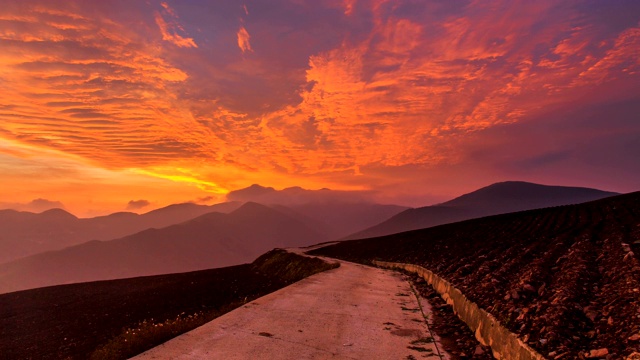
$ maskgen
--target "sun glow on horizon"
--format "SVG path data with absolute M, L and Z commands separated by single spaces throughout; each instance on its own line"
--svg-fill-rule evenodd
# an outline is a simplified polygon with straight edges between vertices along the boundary
M 168 169 L 151 171 L 142 169 L 130 169 L 133 173 L 148 175 L 157 178 L 170 180 L 175 182 L 193 185 L 206 192 L 221 195 L 229 193 L 229 190 L 221 187 L 217 183 L 199 179 L 190 174 L 190 171 L 185 169 L 176 168 L 174 169 Z M 160 171 L 170 171 L 174 174 L 163 173 Z

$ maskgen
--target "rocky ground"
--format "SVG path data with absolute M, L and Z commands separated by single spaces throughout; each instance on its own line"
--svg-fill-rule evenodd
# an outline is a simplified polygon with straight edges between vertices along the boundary
M 387 261 L 413 263 L 429 269 L 448 280 L 532 347 L 549 359 L 611 359 L 640 358 L 640 312 L 640 193 L 633 193 L 584 204 L 559 207 L 495 216 L 371 239 L 351 241 L 316 250 L 311 253 L 365 263 L 375 259 Z
M 455 360 L 460 359 L 489 360 L 494 358 L 489 347 L 483 346 L 476 340 L 473 333 L 465 323 L 461 321 L 453 311 L 452 306 L 447 304 L 432 287 L 427 284 L 422 278 L 414 274 L 407 274 L 407 276 L 420 295 L 430 302 L 432 312 L 429 320 L 429 326 L 438 336 L 444 349 L 451 355 L 451 359 Z
M 280 250 L 275 250 L 262 256 L 251 264 L 195 272 L 76 284 L 35 289 L 0 295 L 0 359 L 126 359 L 196 327 L 232 309 L 315 273 L 335 267 L 318 259 L 312 259 Z

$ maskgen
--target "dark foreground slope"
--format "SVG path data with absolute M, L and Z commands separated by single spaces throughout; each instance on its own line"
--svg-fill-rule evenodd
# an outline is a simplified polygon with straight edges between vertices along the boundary
M 441 204 L 406 210 L 379 224 L 346 237 L 345 239 L 361 239 L 392 234 L 400 232 L 424 228 L 480 217 L 541 208 L 582 203 L 616 195 L 619 194 L 589 188 L 556 186 L 552 186 L 516 181 L 507 181 L 488 186 Z
M 0 295 L 0 359 L 87 359 L 91 357 L 99 359 L 123 359 L 141 352 L 206 322 L 236 307 L 315 273 L 335 267 L 318 259 L 306 258 L 279 250 L 275 250 L 258 258 L 254 263 L 224 268 L 187 273 L 68 285 L 36 289 Z
M 0 293 L 54 285 L 200 270 L 240 264 L 250 262 L 270 249 L 308 245 L 327 240 L 325 236 L 300 221 L 277 210 L 254 203 L 247 203 L 230 214 L 214 213 L 206 214 L 190 221 L 160 229 L 151 229 L 116 240 L 106 241 L 94 241 L 61 250 L 36 255 L 0 265 Z
M 376 238 L 343 242 L 333 246 L 316 250 L 311 253 L 366 263 L 373 259 L 417 264 L 428 268 L 449 281 L 539 352 L 550 359 L 582 359 L 589 351 L 605 349 L 615 360 L 640 350 L 640 242 L 640 191 L 589 203 L 494 216 Z

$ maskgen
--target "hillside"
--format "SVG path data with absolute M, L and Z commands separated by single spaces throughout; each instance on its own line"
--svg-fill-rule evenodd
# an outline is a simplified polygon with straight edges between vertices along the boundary
M 0 265 L 0 293 L 52 285 L 199 270 L 235 265 L 250 262 L 263 253 L 277 247 L 287 247 L 308 245 L 327 240 L 325 236 L 300 221 L 277 210 L 254 203 L 248 203 L 229 214 L 209 213 L 183 223 L 160 229 L 149 229 L 120 239 L 108 241 L 93 241 L 61 250 L 36 255 Z
M 20 212 L 13 210 L 0 210 L 0 264 L 46 251 L 56 250 L 75 245 L 92 240 L 109 240 L 118 238 L 151 228 L 161 228 L 180 223 L 211 212 L 218 212 L 227 213 L 236 209 L 242 204 L 238 202 L 229 202 L 208 206 L 189 203 L 171 205 L 163 208 L 154 210 L 140 215 L 128 212 L 120 212 L 105 216 L 90 218 L 78 218 L 62 209 L 53 209 L 38 214 L 27 212 Z
M 493 216 L 370 239 L 346 241 L 310 252 L 316 255 L 324 255 L 368 264 L 372 259 L 411 263 L 425 267 L 445 278 L 541 354 L 552 359 L 580 359 L 594 350 L 611 354 L 610 358 L 618 359 L 640 350 L 640 319 L 638 315 L 640 279 L 640 191 L 587 203 Z
M 224 268 L 186 273 L 48 287 L 0 295 L 0 359 L 89 359 L 93 353 L 98 358 L 124 359 L 146 350 L 259 297 L 313 274 L 334 267 L 317 259 L 305 258 L 279 250 L 267 253 L 253 263 Z
M 542 185 L 524 182 L 509 181 L 494 184 L 483 188 L 441 204 L 406 210 L 377 225 L 350 235 L 344 239 L 355 239 L 375 237 L 465 220 L 474 218 L 540 208 L 582 203 L 616 195 L 615 193 L 586 188 Z

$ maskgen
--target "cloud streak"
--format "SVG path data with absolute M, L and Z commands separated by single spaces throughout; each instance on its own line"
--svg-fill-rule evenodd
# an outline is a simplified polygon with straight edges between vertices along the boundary
M 179 23 L 178 17 L 174 10 L 165 2 L 162 2 L 161 5 L 163 9 L 163 13 L 169 18 L 170 23 L 168 23 L 160 12 L 155 12 L 155 21 L 162 35 L 162 39 L 171 43 L 176 46 L 184 48 L 196 48 L 198 47 L 193 38 L 185 36 L 179 34 L 185 32 L 184 28 Z
M 250 36 L 247 30 L 243 26 L 238 30 L 237 34 L 237 38 L 238 46 L 243 53 L 248 51 L 251 52 L 253 51 L 251 47 L 250 40 Z

